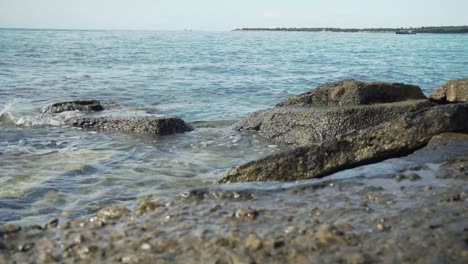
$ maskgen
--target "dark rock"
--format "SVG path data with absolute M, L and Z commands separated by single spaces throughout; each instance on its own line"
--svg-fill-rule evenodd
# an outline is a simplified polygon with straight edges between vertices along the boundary
M 46 113 L 59 113 L 69 111 L 77 111 L 92 112 L 105 110 L 104 109 L 99 100 L 75 100 L 73 101 L 68 101 L 55 103 L 47 107 L 43 112 Z
M 235 129 L 241 131 L 257 131 L 261 136 L 272 139 L 279 143 L 300 145 L 304 145 L 316 142 L 320 142 L 328 138 L 334 137 L 375 126 L 388 121 L 394 120 L 405 114 L 409 113 L 432 106 L 432 103 L 427 100 L 415 100 L 409 101 L 393 103 L 369 105 L 336 107 L 277 107 L 267 110 L 257 112 L 240 121 L 235 125 Z
M 468 78 L 464 78 L 466 79 L 451 80 L 434 90 L 430 96 L 430 100 L 435 102 L 444 104 L 447 103 L 465 102 L 468 101 Z
M 262 136 L 283 144 L 304 145 L 323 141 L 331 137 L 336 137 L 378 125 L 385 122 L 393 120 L 405 114 L 417 111 L 434 105 L 424 95 L 418 86 L 396 83 L 374 82 L 369 83 L 352 80 L 344 80 L 324 84 L 306 93 L 292 97 L 280 103 L 274 108 L 257 112 L 240 121 L 235 125 L 235 129 L 241 131 L 256 131 Z
M 176 117 L 161 117 L 151 116 L 129 117 L 101 117 L 85 116 L 83 117 L 77 117 L 67 120 L 67 124 L 76 127 L 97 129 L 98 130 L 110 130 L 141 134 L 162 135 L 170 135 L 170 134 L 186 132 L 193 129 L 181 119 Z
M 276 106 L 331 106 L 354 105 L 364 105 L 382 103 L 399 102 L 409 100 L 416 100 L 427 99 L 418 86 L 399 83 L 373 82 L 364 82 L 353 80 L 342 80 L 323 84 L 312 90 L 303 94 L 291 97 L 280 103 Z
M 290 181 L 315 177 L 322 177 L 338 171 L 355 167 L 409 154 L 425 146 L 433 136 L 446 132 L 468 132 L 468 103 L 457 104 L 438 106 L 425 109 L 407 115 L 402 118 L 356 133 L 340 138 L 332 138 L 320 144 L 315 144 L 299 147 L 258 160 L 247 163 L 231 170 L 218 181 L 221 183 L 255 181 Z

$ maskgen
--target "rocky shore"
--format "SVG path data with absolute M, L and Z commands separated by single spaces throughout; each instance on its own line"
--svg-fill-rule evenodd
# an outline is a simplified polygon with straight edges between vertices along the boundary
M 256 133 L 287 146 L 287 150 L 234 168 L 220 178 L 220 182 L 277 181 L 273 183 L 248 183 L 226 184 L 190 190 L 175 199 L 164 201 L 145 200 L 132 210 L 116 206 L 105 208 L 93 216 L 64 221 L 55 218 L 41 225 L 21 226 L 7 224 L 0 228 L 0 263 L 53 263 L 57 262 L 128 263 L 407 263 L 468 263 L 468 185 L 466 185 L 468 160 L 468 79 L 451 81 L 438 89 L 427 99 L 417 86 L 386 83 L 367 83 L 349 80 L 325 84 L 310 92 L 287 99 L 271 109 L 258 112 L 238 122 L 235 128 L 246 133 Z

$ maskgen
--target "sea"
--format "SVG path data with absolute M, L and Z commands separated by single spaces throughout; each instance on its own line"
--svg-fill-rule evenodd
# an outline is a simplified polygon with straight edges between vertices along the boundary
M 233 123 L 250 113 L 271 107 L 289 96 L 305 92 L 322 83 L 344 79 L 371 81 L 401 82 L 420 86 L 426 95 L 448 80 L 468 77 L 468 34 L 431 34 L 399 35 L 388 33 L 266 32 L 142 31 L 104 31 L 0 29 L 0 224 L 9 222 L 24 224 L 40 223 L 54 216 L 65 219 L 92 214 L 104 206 L 117 204 L 133 208 L 141 200 L 150 199 L 161 201 L 169 200 L 193 188 L 214 185 L 219 177 L 232 167 L 280 151 L 284 148 L 256 135 L 233 131 Z M 78 129 L 63 125 L 66 118 L 81 113 L 71 112 L 52 116 L 43 114 L 44 108 L 51 103 L 76 99 L 97 99 L 109 110 L 123 115 L 153 114 L 178 116 L 194 127 L 192 132 L 167 136 L 136 135 L 113 131 L 108 132 Z M 275 183 L 243 184 L 250 188 L 261 188 Z

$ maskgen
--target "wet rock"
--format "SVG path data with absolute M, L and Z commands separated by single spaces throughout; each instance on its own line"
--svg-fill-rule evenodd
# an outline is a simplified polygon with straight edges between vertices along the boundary
M 246 238 L 245 243 L 245 247 L 253 251 L 260 249 L 262 247 L 262 243 L 260 239 L 255 235 L 253 234 L 251 234 Z
M 413 173 L 408 175 L 408 179 L 411 181 L 417 181 L 421 179 L 421 177 L 417 174 Z
M 0 236 L 4 234 L 7 234 L 16 233 L 20 231 L 21 231 L 21 226 L 17 226 L 12 224 L 4 224 L 4 225 L 0 227 Z
M 378 125 L 384 122 L 394 120 L 405 114 L 429 107 L 433 104 L 426 100 L 424 100 L 373 105 L 337 107 L 316 108 L 294 107 L 278 107 L 271 109 L 257 112 L 240 121 L 235 125 L 235 129 L 241 131 L 254 131 L 262 136 L 273 140 L 279 143 L 297 145 L 304 145 L 321 142 L 329 138 L 338 137 L 350 133 Z
M 46 108 L 43 112 L 44 113 L 51 113 L 51 114 L 64 112 L 69 111 L 77 111 L 92 112 L 105 110 L 104 109 L 100 102 L 101 101 L 95 100 L 73 100 L 75 101 L 70 101 L 60 102 L 52 104 Z
M 344 233 L 333 226 L 328 224 L 322 224 L 318 229 L 315 235 L 315 238 L 319 241 L 324 244 L 333 243 L 344 244 L 345 242 L 343 238 Z
M 130 210 L 124 207 L 120 206 L 109 206 L 111 207 L 107 207 L 100 210 L 97 214 L 98 217 L 104 219 L 102 220 L 116 219 L 121 218 L 121 217 L 129 214 L 130 212 Z
M 400 182 L 406 178 L 407 177 L 403 174 L 397 174 L 393 177 L 396 181 Z
M 432 92 L 430 96 L 430 100 L 435 102 L 444 104 L 447 103 L 465 102 L 468 101 L 468 78 L 465 79 L 451 80 L 446 83 L 442 85 Z
M 235 216 L 235 217 L 240 218 L 255 218 L 257 217 L 259 213 L 257 210 L 250 208 L 243 207 L 236 211 Z
M 19 251 L 26 252 L 30 250 L 34 247 L 34 244 L 32 243 L 27 243 L 20 245 L 18 248 Z
M 437 106 L 426 109 L 405 116 L 397 120 L 383 124 L 379 126 L 340 138 L 327 140 L 320 144 L 315 144 L 299 147 L 269 156 L 259 160 L 253 161 L 232 169 L 219 180 L 220 183 L 247 181 L 290 181 L 315 177 L 322 177 L 338 171 L 385 160 L 391 158 L 407 155 L 425 146 L 433 136 L 446 132 L 468 132 L 468 103 Z
M 55 217 L 53 217 L 43 224 L 41 225 L 42 229 L 52 228 L 53 227 L 57 227 L 59 222 L 59 219 Z
M 380 223 L 378 224 L 377 225 L 377 229 L 382 232 L 384 232 L 390 230 L 390 227 L 384 224 L 385 223 Z
M 353 80 L 343 80 L 323 84 L 310 91 L 303 94 L 291 97 L 280 103 L 276 106 L 332 106 L 355 105 L 364 105 L 380 103 L 400 102 L 407 100 L 416 100 L 427 99 L 418 86 L 399 83 L 373 82 L 364 82 Z
M 235 129 L 241 131 L 255 131 L 264 137 L 272 139 L 279 143 L 298 145 L 304 145 L 322 141 L 328 138 L 336 137 L 378 125 L 384 122 L 395 120 L 402 115 L 424 109 L 433 105 L 423 94 L 419 87 L 411 85 L 397 84 L 377 82 L 367 83 L 351 80 L 345 80 L 322 85 L 307 93 L 292 97 L 280 103 L 274 108 L 256 112 L 236 123 Z
M 83 117 L 77 117 L 71 118 L 66 121 L 67 124 L 75 127 L 86 128 L 101 130 L 119 131 L 139 134 L 162 135 L 170 135 L 170 134 L 187 132 L 193 129 L 181 119 L 176 117 L 167 116 L 167 117 L 148 116 L 132 117 L 101 117 L 85 116 Z
M 139 215 L 143 214 L 146 212 L 150 211 L 154 211 L 156 208 L 164 206 L 161 204 L 153 201 L 145 200 L 141 202 L 135 210 L 135 212 Z

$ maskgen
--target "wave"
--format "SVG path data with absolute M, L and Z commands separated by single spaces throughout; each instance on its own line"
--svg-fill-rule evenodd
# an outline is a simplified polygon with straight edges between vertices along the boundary
M 52 114 L 36 113 L 37 112 L 30 113 L 26 113 L 16 112 L 14 108 L 14 101 L 6 104 L 0 112 L 0 124 L 7 124 L 21 126 L 29 127 L 38 126 L 64 126 L 69 118 L 81 116 L 83 115 L 83 113 L 70 111 L 71 112 L 65 112 L 58 114 L 50 115 Z

